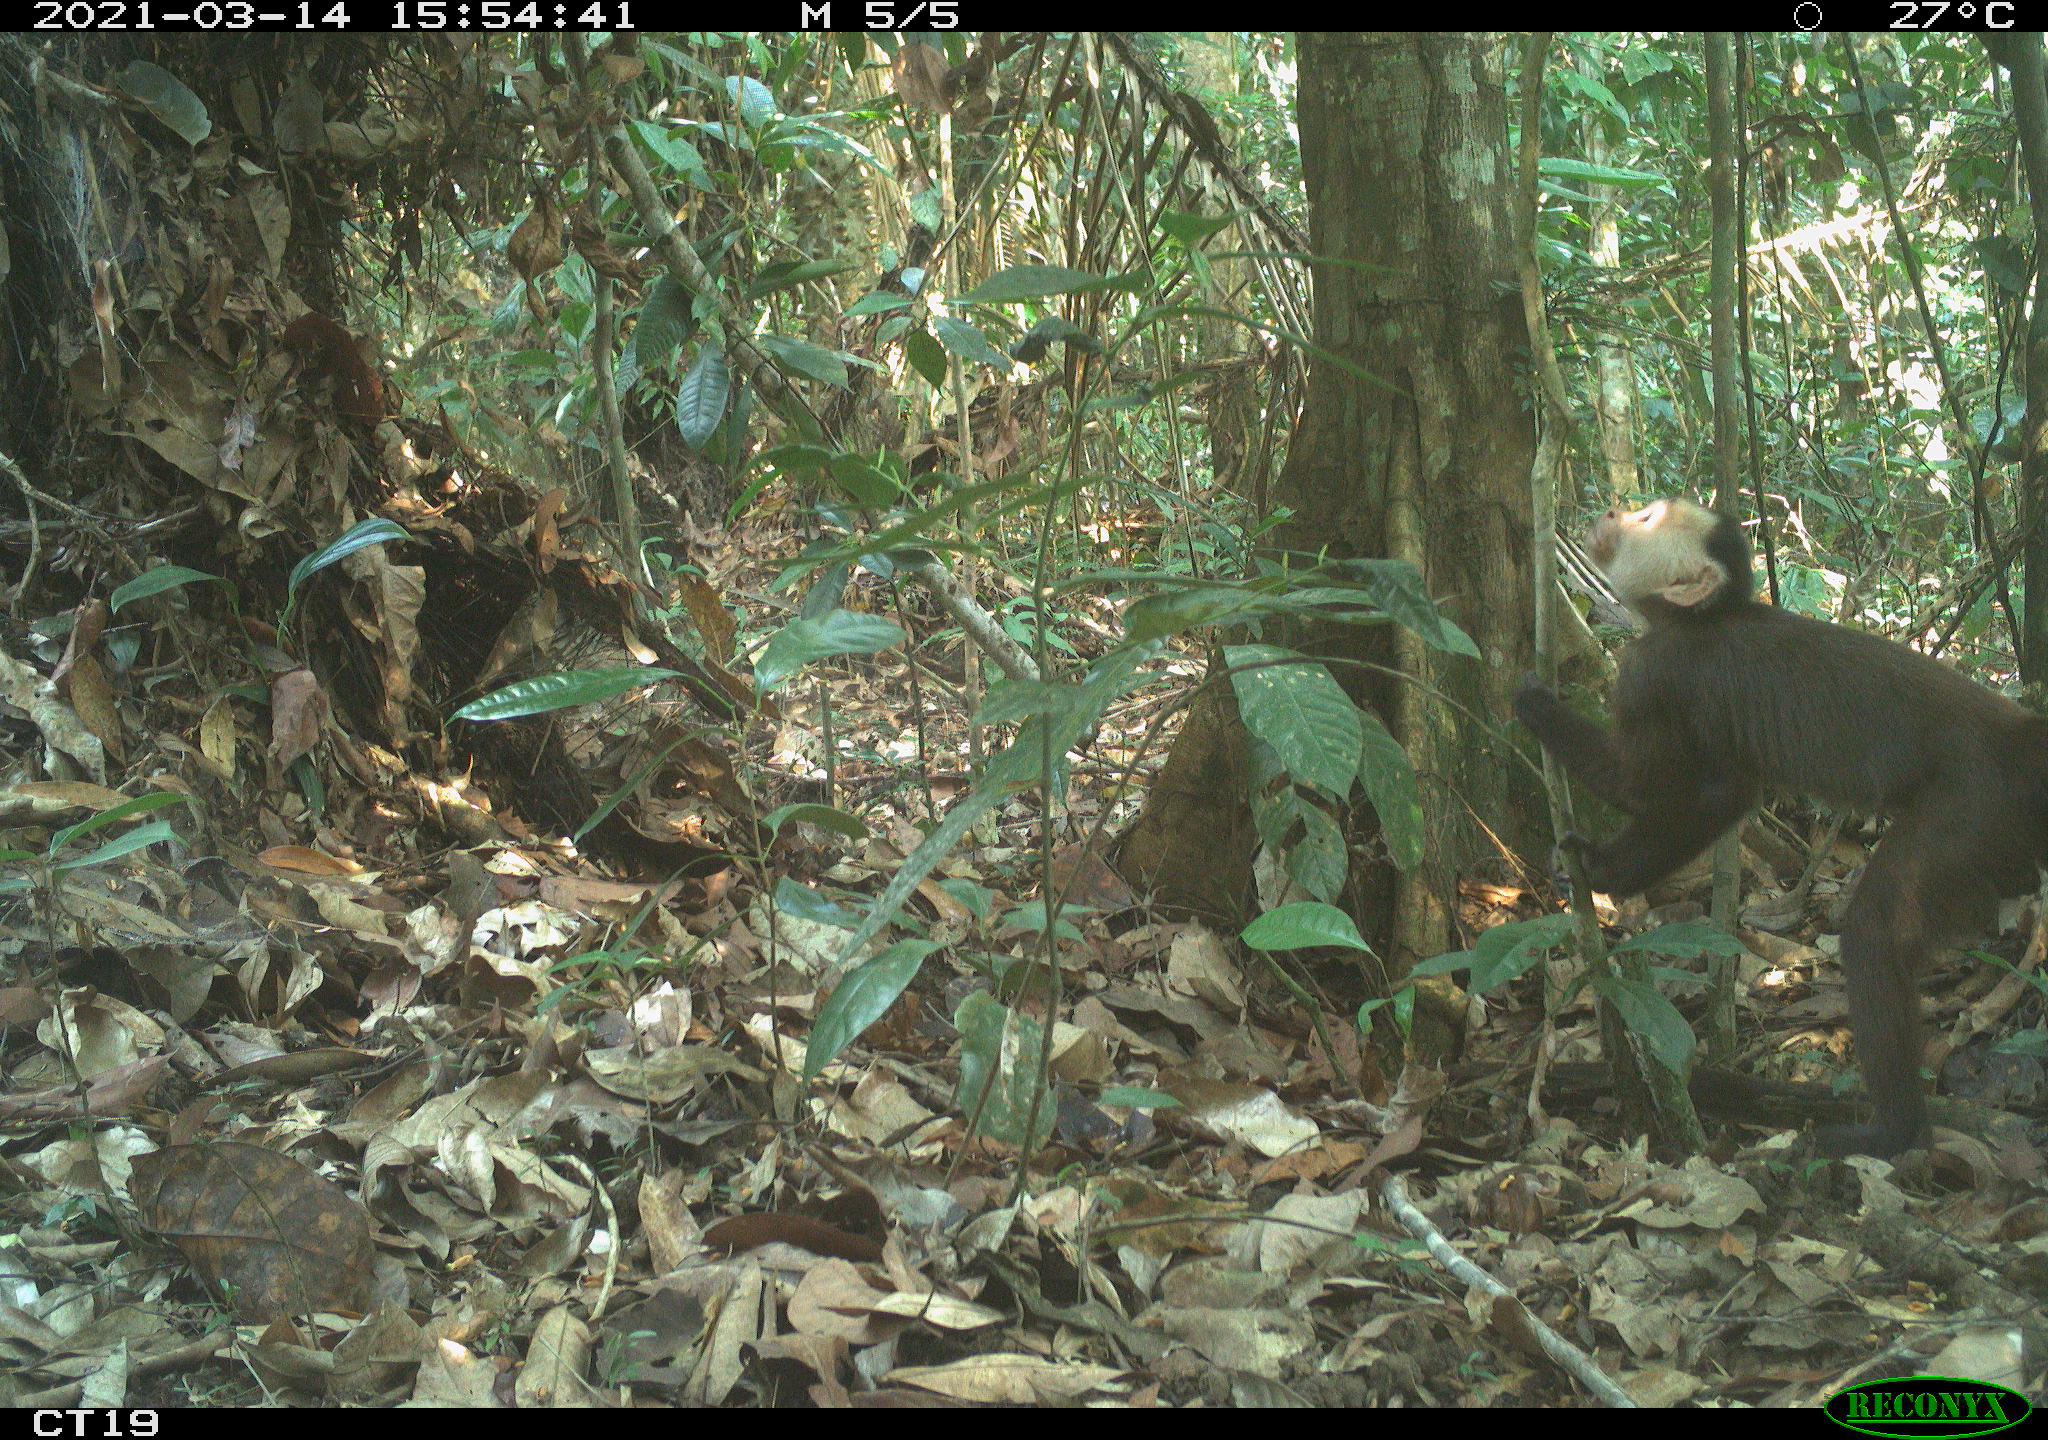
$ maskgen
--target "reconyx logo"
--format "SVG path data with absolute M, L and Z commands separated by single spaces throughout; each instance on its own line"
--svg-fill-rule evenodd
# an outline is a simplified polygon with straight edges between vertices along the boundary
M 2029 1415 L 2032 1405 L 2022 1394 L 1998 1384 L 1958 1377 L 1924 1376 L 1867 1382 L 1835 1393 L 1825 1404 L 1826 1414 L 1847 1428 L 1869 1436 L 1951 1440 L 1994 1433 L 2019 1423 Z

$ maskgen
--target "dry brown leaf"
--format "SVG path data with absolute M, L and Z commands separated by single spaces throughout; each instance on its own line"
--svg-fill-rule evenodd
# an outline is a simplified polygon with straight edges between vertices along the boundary
M 220 1142 L 162 1149 L 135 1158 L 129 1190 L 144 1224 L 181 1249 L 201 1279 L 218 1290 L 244 1319 L 258 1324 L 292 1314 L 368 1308 L 372 1253 L 368 1215 L 339 1187 L 285 1155 L 256 1145 Z
M 911 1385 L 962 1400 L 988 1404 L 1030 1405 L 1071 1400 L 1115 1381 L 1123 1372 L 1109 1367 L 1081 1364 L 1066 1364 L 1024 1354 L 998 1352 L 939 1366 L 903 1367 L 889 1372 L 884 1378 L 896 1384 Z
M 202 716 L 199 727 L 199 752 L 216 766 L 222 778 L 231 782 L 235 777 L 238 728 L 229 697 L 222 695 L 215 699 Z
M 283 845 L 268 848 L 256 856 L 257 860 L 270 867 L 328 876 L 348 875 L 361 873 L 361 866 L 303 846 Z
M 70 672 L 67 689 L 71 707 L 85 727 L 99 740 L 106 754 L 117 762 L 122 758 L 123 729 L 113 697 L 97 657 L 89 653 L 79 655 Z
M 526 1361 L 515 1379 L 515 1395 L 521 1409 L 584 1407 L 593 1403 L 593 1392 L 584 1378 L 593 1348 L 593 1337 L 587 1325 L 567 1306 L 556 1306 L 541 1317 L 528 1343 Z
M 272 683 L 272 738 L 268 754 L 274 768 L 274 783 L 281 783 L 282 774 L 297 760 L 310 752 L 319 740 L 327 709 L 326 695 L 309 668 L 299 667 L 278 676 Z

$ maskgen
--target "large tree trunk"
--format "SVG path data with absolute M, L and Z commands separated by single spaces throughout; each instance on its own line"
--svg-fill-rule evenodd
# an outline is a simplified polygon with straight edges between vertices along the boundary
M 1295 513 L 1275 534 L 1278 546 L 1305 552 L 1412 559 L 1450 616 L 1479 644 L 1484 663 L 1441 656 L 1397 626 L 1295 637 L 1295 642 L 1329 657 L 1394 667 L 1422 685 L 1339 664 L 1337 678 L 1406 745 L 1420 776 L 1430 839 L 1419 872 L 1397 880 L 1374 858 L 1372 811 L 1360 803 L 1351 826 L 1354 908 L 1397 965 L 1447 947 L 1457 874 L 1494 850 L 1473 819 L 1496 825 L 1509 809 L 1507 775 L 1485 720 L 1506 713 L 1508 693 L 1528 660 L 1528 473 L 1533 437 L 1513 356 L 1526 350 L 1512 245 L 1505 98 L 1497 39 L 1461 34 L 1306 34 L 1301 37 L 1300 131 L 1315 254 L 1347 262 L 1315 267 L 1315 341 L 1376 377 L 1377 384 L 1325 363 L 1313 367 L 1305 410 L 1274 498 Z M 1126 874 L 1152 886 L 1162 900 L 1240 916 L 1247 912 L 1254 840 L 1243 783 L 1242 741 L 1221 685 L 1197 703 L 1146 808 L 1119 852 Z

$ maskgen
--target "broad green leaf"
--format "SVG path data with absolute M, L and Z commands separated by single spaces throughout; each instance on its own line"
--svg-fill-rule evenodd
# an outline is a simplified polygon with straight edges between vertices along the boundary
M 779 807 L 764 817 L 764 823 L 771 836 L 777 834 L 783 825 L 791 821 L 806 822 L 834 832 L 856 841 L 866 838 L 870 832 L 867 826 L 856 817 L 835 807 L 814 803 L 799 803 Z
M 1033 717 L 1053 716 L 1085 704 L 1078 685 L 1055 682 L 1006 679 L 991 685 L 975 717 L 975 724 L 986 726 L 1016 724 Z
M 1641 950 L 1681 959 L 1712 955 L 1741 955 L 1744 947 L 1732 936 L 1708 924 L 1689 922 L 1677 922 L 1663 925 L 1623 940 L 1612 947 L 1613 952 Z
M 1097 1098 L 1101 1104 L 1146 1110 L 1180 1107 L 1181 1103 L 1177 1098 L 1163 1091 L 1138 1086 L 1110 1085 L 1104 1087 Z
M 184 566 L 168 564 L 154 567 L 114 590 L 109 601 L 110 613 L 117 613 L 127 604 L 194 582 L 217 581 L 228 583 L 218 576 Z
M 1186 248 L 1193 249 L 1201 241 L 1229 226 L 1236 219 L 1236 215 L 1204 216 L 1166 210 L 1161 212 L 1156 221 L 1158 228 Z
M 606 701 L 628 691 L 678 676 L 676 671 L 652 667 L 630 666 L 557 672 L 518 681 L 459 708 L 452 718 L 479 722 L 494 721 Z
M 770 637 L 753 667 L 756 686 L 761 693 L 770 692 L 812 661 L 840 654 L 876 652 L 901 643 L 906 636 L 893 620 L 837 608 L 821 617 L 793 621 Z
M 928 331 L 920 329 L 910 332 L 904 339 L 905 354 L 913 368 L 934 388 L 943 389 L 946 383 L 948 366 L 944 348 Z
M 991 366 L 999 370 L 1009 370 L 1009 358 L 996 349 L 976 326 L 959 318 L 942 316 L 932 319 L 931 331 L 944 348 L 968 361 Z
M 1273 596 L 1240 588 L 1214 586 L 1183 589 L 1147 597 L 1128 606 L 1123 616 L 1128 638 L 1134 642 L 1160 638 L 1199 626 L 1224 624 L 1276 613 L 1286 607 Z
M 88 855 L 58 861 L 51 867 L 57 870 L 68 870 L 93 867 L 120 856 L 151 845 L 177 839 L 175 832 L 166 820 L 156 820 L 136 827 Z
M 844 389 L 848 383 L 848 373 L 845 361 L 838 353 L 805 341 L 771 333 L 763 333 L 758 338 L 761 345 L 774 357 L 780 368 Z
M 1670 1000 L 1649 984 L 1631 981 L 1612 973 L 1594 976 L 1591 987 L 1613 1004 L 1627 1028 L 1641 1038 L 1655 1058 L 1671 1072 L 1682 1077 L 1689 1073 L 1697 1040 L 1686 1021 Z
M 984 921 L 988 918 L 993 904 L 993 892 L 973 880 L 962 877 L 940 878 L 937 882 L 938 887 L 967 907 L 977 920 Z
M 1104 277 L 1088 272 L 1057 266 L 1028 264 L 1010 267 L 998 272 L 974 288 L 955 297 L 960 303 L 1005 303 L 1039 298 L 1093 288 L 1107 283 Z
M 693 312 L 693 293 L 671 275 L 663 274 L 655 280 L 640 308 L 635 334 L 635 350 L 642 369 L 668 361 L 697 330 L 698 322 Z
M 983 992 L 973 992 L 964 999 L 953 1018 L 960 1037 L 956 1101 L 963 1115 L 976 1119 L 976 1132 L 1024 1149 L 1035 1149 L 1050 1133 L 1057 1108 L 1052 1096 L 1041 1097 L 1034 1108 L 1033 1097 L 1039 1075 L 1038 1058 L 1045 1039 L 1040 1025 Z M 1037 1125 L 1029 1125 L 1035 1109 Z
M 53 854 L 77 838 L 127 818 L 182 803 L 192 804 L 190 797 L 173 792 L 154 792 L 122 801 L 80 822 L 55 832 L 50 839 L 48 850 Z
M 882 1018 L 917 974 L 925 957 L 940 946 L 938 941 L 907 939 L 895 943 L 847 974 L 819 1008 L 805 1051 L 804 1078 L 809 1079 L 871 1025 Z
M 907 297 L 886 292 L 871 291 L 853 303 L 846 311 L 846 318 L 859 318 L 871 314 L 886 313 L 904 309 L 912 305 L 912 300 Z
M 857 454 L 839 454 L 832 459 L 829 468 L 834 481 L 859 505 L 877 509 L 888 506 L 894 502 L 901 492 L 900 486 L 894 477 L 884 472 L 871 462 Z
M 1322 901 L 1331 902 L 1341 895 L 1348 872 L 1348 851 L 1338 826 L 1328 813 L 1313 803 L 1302 806 L 1301 814 L 1304 827 L 1302 837 L 1286 849 L 1285 867 L 1289 876 L 1309 894 Z
M 851 930 L 857 927 L 861 919 L 860 913 L 786 876 L 778 878 L 774 898 L 776 909 L 795 918 Z M 851 955 L 841 956 L 841 964 L 850 963 Z
M 1572 931 L 1574 920 L 1569 913 L 1561 913 L 1498 926 L 1481 934 L 1471 950 L 1446 953 L 1423 960 L 1409 970 L 1412 978 L 1446 973 L 1470 966 L 1470 990 L 1483 994 L 1525 972 Z
M 1330 946 L 1341 946 L 1371 953 L 1350 915 L 1332 905 L 1320 902 L 1296 902 L 1277 907 L 1259 916 L 1243 929 L 1241 938 L 1247 946 L 1264 952 Z
M 746 298 L 755 299 L 778 290 L 792 287 L 840 273 L 850 268 L 851 261 L 844 258 L 823 258 L 821 259 L 778 262 L 767 266 L 757 273 L 746 289 Z
M 289 619 L 294 609 L 299 588 L 313 574 L 366 547 L 395 540 L 408 540 L 412 538 L 405 529 L 389 519 L 371 518 L 360 522 L 333 542 L 301 560 L 290 573 L 287 584 L 287 600 L 280 624 Z
M 133 60 L 114 79 L 120 89 L 143 106 L 149 113 L 190 145 L 196 147 L 206 141 L 211 132 L 211 121 L 205 105 L 192 90 L 163 67 L 145 60 Z
M 1666 176 L 1655 172 L 1604 165 L 1563 158 L 1546 158 L 1539 162 L 1538 170 L 1540 175 L 1611 185 L 1620 188 L 1646 188 L 1668 183 Z
M 756 461 L 782 474 L 805 474 L 825 470 L 840 452 L 805 443 L 790 443 L 766 448 L 755 456 Z
M 1290 784 L 1283 784 L 1274 789 L 1269 780 L 1262 780 L 1254 774 L 1253 818 L 1261 843 L 1275 850 L 1281 849 L 1297 826 L 1304 823 L 1301 813 L 1309 806 L 1303 793 Z M 1255 753 L 1271 758 L 1270 747 L 1254 741 Z M 1278 762 L 1273 759 L 1273 768 L 1278 774 Z
M 1424 822 L 1412 763 L 1403 749 L 1374 714 L 1362 710 L 1363 740 L 1357 772 L 1378 817 L 1382 834 L 1397 868 L 1411 869 L 1423 856 Z
M 779 108 L 771 91 L 760 81 L 750 76 L 728 76 L 725 81 L 728 98 L 736 107 L 744 124 L 757 130 L 779 115 Z
M 1323 664 L 1273 645 L 1226 646 L 1224 654 L 1245 728 L 1269 744 L 1292 779 L 1315 786 L 1338 801 L 1347 797 L 1359 765 L 1363 736 L 1360 713 Z
M 692 450 L 701 452 L 711 439 L 725 413 L 730 397 L 729 366 L 723 351 L 709 344 L 701 345 L 696 359 L 678 387 L 676 409 L 679 434 Z
M 1331 571 L 1360 577 L 1366 599 L 1394 620 L 1415 632 L 1434 648 L 1478 659 L 1480 655 L 1474 642 L 1440 612 L 1412 561 L 1375 559 L 1346 559 L 1329 562 Z

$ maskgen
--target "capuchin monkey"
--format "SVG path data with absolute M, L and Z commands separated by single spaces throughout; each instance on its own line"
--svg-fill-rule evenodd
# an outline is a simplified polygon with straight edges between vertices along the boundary
M 1698 854 L 1747 814 L 1765 788 L 1782 788 L 1836 807 L 1891 817 L 1843 914 L 1841 952 L 1858 1058 L 1875 1113 L 1868 1125 L 1823 1127 L 1816 1139 L 1824 1153 L 1887 1156 L 1925 1141 L 1928 1121 L 1918 1072 L 1922 1046 L 1915 972 L 1931 948 L 1985 928 L 2000 898 L 2033 891 L 2048 844 L 2048 722 L 1899 643 L 1755 602 L 1748 546 L 1736 521 L 1681 498 L 1609 511 L 1591 529 L 1587 549 L 1618 595 L 1649 627 L 1623 654 L 1612 698 L 1612 732 L 1587 721 L 1531 676 L 1515 696 L 1516 715 L 1573 776 L 1630 818 L 1621 833 L 1602 843 L 1578 841 L 1592 889 L 1614 895 L 1640 892 Z

